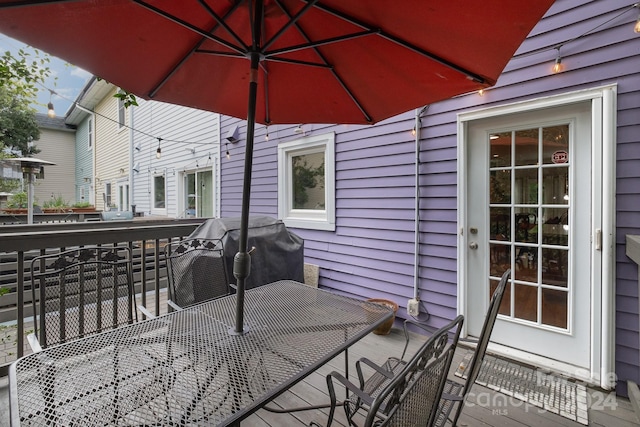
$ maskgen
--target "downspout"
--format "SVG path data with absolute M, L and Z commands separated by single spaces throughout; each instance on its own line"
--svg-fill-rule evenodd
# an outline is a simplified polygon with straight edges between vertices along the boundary
M 419 250 L 420 248 L 420 178 L 420 146 L 421 124 L 421 116 L 428 110 L 429 106 L 428 105 L 415 110 L 414 137 L 415 137 L 415 216 L 414 220 L 415 224 L 414 239 L 414 299 L 419 302 L 420 301 L 419 280 L 420 256 Z

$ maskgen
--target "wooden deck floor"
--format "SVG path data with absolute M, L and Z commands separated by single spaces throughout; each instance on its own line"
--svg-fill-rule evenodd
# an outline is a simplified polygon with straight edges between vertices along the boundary
M 483 386 L 475 385 L 469 402 L 466 406 L 458 423 L 459 426 L 486 426 L 503 427 L 512 426 L 523 427 L 527 426 L 536 427 L 556 426 L 577 427 L 582 425 L 538 408 L 504 396 Z M 328 401 L 326 389 L 325 377 L 331 370 L 344 371 L 344 361 L 343 356 L 338 356 L 313 374 L 274 401 L 273 407 L 292 407 L 308 405 L 315 405 Z M 640 423 L 636 418 L 628 399 L 614 395 L 603 405 L 603 397 L 609 394 L 602 390 L 590 389 L 592 407 L 589 410 L 589 425 L 607 427 L 637 427 Z M 400 330 L 394 329 L 390 335 L 382 336 L 371 334 L 352 347 L 349 353 L 353 378 L 354 373 L 353 364 L 357 358 L 364 356 L 381 363 L 388 355 L 400 355 L 404 342 L 404 336 Z M 241 425 L 254 427 L 279 426 L 308 426 L 310 421 L 325 423 L 327 410 L 308 411 L 291 414 L 278 414 L 260 410 Z M 346 419 L 341 408 L 336 412 L 338 417 L 333 426 L 347 426 Z M 453 363 L 456 367 L 467 350 L 461 347 L 457 352 Z M 415 346 L 419 345 L 419 340 L 414 340 Z
M 553 426 L 580 427 L 580 424 L 505 396 L 476 384 L 472 392 L 472 397 L 466 405 L 458 425 L 462 426 L 497 427 L 515 426 L 520 427 L 540 427 Z M 325 378 L 326 374 L 333 370 L 344 371 L 344 360 L 341 354 L 275 400 L 270 406 L 284 408 L 313 405 L 317 405 L 328 401 Z M 627 398 L 612 396 L 607 400 L 602 399 L 609 394 L 601 390 L 590 389 L 589 425 L 605 427 L 634 427 L 640 425 Z M 381 362 L 389 355 L 400 356 L 404 343 L 404 334 L 399 330 L 394 329 L 391 334 L 384 336 L 370 334 L 351 348 L 349 354 L 351 377 L 355 376 L 354 362 L 360 357 L 365 356 L 375 361 Z M 308 426 L 311 420 L 324 424 L 326 418 L 327 410 L 306 411 L 289 414 L 279 414 L 262 409 L 241 424 L 252 427 Z M 0 427 L 9 427 L 8 388 L 6 378 L 0 378 Z M 343 411 L 339 408 L 334 426 L 347 426 Z M 461 347 L 456 353 L 453 366 L 457 366 L 467 350 Z M 414 336 L 412 341 L 414 351 L 424 337 Z

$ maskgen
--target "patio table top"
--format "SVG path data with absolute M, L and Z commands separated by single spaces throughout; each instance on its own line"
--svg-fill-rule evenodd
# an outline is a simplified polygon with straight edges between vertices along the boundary
M 331 293 L 291 281 L 280 281 L 246 291 L 245 299 L 245 334 L 232 335 L 235 318 L 235 295 L 214 300 L 148 320 L 46 349 L 17 360 L 10 368 L 10 401 L 12 425 L 166 425 L 235 425 L 367 334 L 392 315 L 392 311 L 382 306 Z

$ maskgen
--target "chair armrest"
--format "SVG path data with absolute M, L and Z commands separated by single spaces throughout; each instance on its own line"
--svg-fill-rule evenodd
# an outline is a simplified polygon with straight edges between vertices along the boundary
M 330 372 L 326 378 L 330 396 L 333 402 L 335 402 L 335 389 L 333 384 L 333 380 L 339 381 L 342 385 L 368 405 L 371 405 L 374 399 L 371 396 L 364 392 L 358 387 L 347 379 L 341 374 L 335 371 Z
M 42 348 L 35 334 L 31 333 L 27 335 L 27 340 L 30 347 L 34 353 L 41 352 Z
M 356 368 L 360 382 L 361 388 L 363 387 L 365 379 L 363 374 L 361 365 L 364 364 L 368 366 L 377 372 L 389 379 L 393 378 L 394 373 L 388 370 L 387 370 L 373 362 L 367 358 L 363 357 L 356 361 Z
M 156 316 L 152 314 L 149 310 L 147 310 L 145 306 L 141 305 L 138 305 L 138 310 L 148 319 L 152 319 L 156 317 Z
M 176 311 L 180 311 L 184 309 L 178 305 L 171 300 L 167 300 L 167 304 L 174 310 Z

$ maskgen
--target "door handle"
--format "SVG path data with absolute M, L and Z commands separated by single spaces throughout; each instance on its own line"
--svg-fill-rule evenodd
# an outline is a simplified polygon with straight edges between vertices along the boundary
M 473 250 L 477 250 L 478 248 L 478 243 L 476 242 L 470 242 L 469 244 L 469 248 Z

